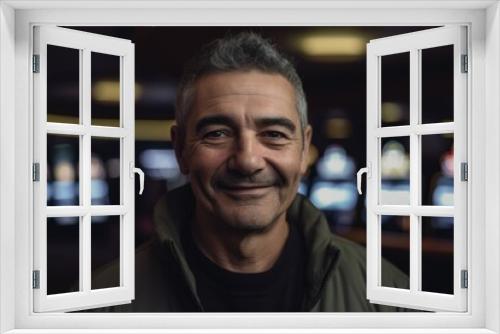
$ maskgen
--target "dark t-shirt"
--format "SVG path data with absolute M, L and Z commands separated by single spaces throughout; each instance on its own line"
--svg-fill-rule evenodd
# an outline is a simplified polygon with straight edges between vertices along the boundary
M 249 274 L 231 272 L 220 267 L 204 255 L 196 245 L 190 232 L 184 233 L 183 242 L 189 265 L 195 276 L 198 294 L 205 311 L 212 312 L 296 312 L 301 310 L 304 288 L 305 246 L 304 241 L 295 226 L 290 226 L 290 233 L 281 254 L 272 268 L 266 272 Z

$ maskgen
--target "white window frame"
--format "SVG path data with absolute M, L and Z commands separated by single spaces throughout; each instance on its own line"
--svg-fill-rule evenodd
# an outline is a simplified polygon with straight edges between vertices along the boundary
M 469 73 L 463 71 L 462 56 L 467 54 L 467 30 L 465 26 L 446 26 L 372 40 L 367 46 L 367 163 L 369 169 L 367 179 L 367 295 L 370 302 L 433 311 L 441 311 L 445 310 L 462 312 L 467 310 L 467 290 L 461 286 L 461 270 L 467 270 L 467 181 L 461 179 L 460 173 L 461 163 L 467 163 L 467 87 Z M 453 71 L 453 121 L 440 123 L 422 123 L 422 84 L 422 50 L 446 45 L 453 45 L 452 65 Z M 452 294 L 435 293 L 422 290 L 422 220 L 423 216 L 432 217 L 440 216 L 453 218 Z M 451 133 L 453 137 L 454 195 L 454 205 L 450 206 L 423 205 L 421 201 L 422 185 L 422 135 Z M 381 285 L 382 273 L 382 233 L 381 219 L 383 215 L 399 215 L 408 217 L 410 222 L 409 237 L 409 289 L 400 289 Z M 409 68 L 409 124 L 400 126 L 382 126 L 381 116 L 382 66 L 381 57 L 408 52 Z M 382 203 L 381 138 L 402 138 L 409 138 L 409 179 L 408 204 Z
M 250 1 L 126 1 L 31 1 L 5 0 L 0 3 L 0 278 L 0 333 L 45 333 L 50 332 L 83 333 L 116 333 L 128 327 L 127 333 L 142 333 L 162 328 L 164 333 L 187 332 L 178 328 L 190 328 L 189 333 L 256 332 L 277 333 L 336 333 L 357 331 L 364 333 L 500 333 L 500 226 L 500 176 L 500 114 L 500 7 L 497 1 L 462 1 L 458 0 L 408 1 Z M 467 313 L 405 314 L 328 313 L 306 314 L 110 314 L 32 314 L 31 266 L 30 259 L 32 243 L 32 211 L 28 205 L 32 192 L 31 171 L 32 155 L 31 74 L 31 33 L 33 24 L 74 25 L 355 25 L 365 26 L 466 24 L 470 26 L 471 88 L 469 92 L 468 141 L 469 162 L 468 251 L 470 266 Z
M 134 184 L 134 146 L 135 141 L 134 82 L 134 44 L 127 40 L 57 27 L 37 26 L 34 32 L 33 52 L 39 56 L 39 72 L 33 75 L 34 95 L 33 99 L 34 161 L 39 167 L 39 180 L 33 184 L 34 202 L 34 216 L 33 224 L 34 238 L 33 269 L 39 272 L 39 288 L 35 289 L 33 305 L 36 312 L 55 311 L 70 311 L 128 303 L 134 298 L 134 216 L 135 203 Z M 79 248 L 79 291 L 47 295 L 47 218 L 77 216 L 79 244 L 74 246 Z M 79 67 L 79 124 L 56 123 L 47 121 L 47 72 L 48 44 L 78 51 L 79 63 L 74 65 Z M 79 143 L 79 204 L 71 206 L 47 206 L 47 137 L 49 135 L 71 135 L 77 138 Z M 92 52 L 115 56 L 119 63 L 120 100 L 119 107 L 119 125 L 115 127 L 92 125 L 91 116 L 91 72 Z M 119 216 L 119 286 L 102 289 L 91 289 L 92 233 L 92 216 Z M 111 138 L 119 141 L 120 203 L 116 205 L 91 205 L 91 168 L 92 138 L 104 138 Z

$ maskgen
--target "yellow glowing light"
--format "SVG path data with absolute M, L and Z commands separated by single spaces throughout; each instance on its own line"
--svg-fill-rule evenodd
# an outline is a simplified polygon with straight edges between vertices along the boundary
M 136 120 L 135 125 L 135 135 L 137 140 L 150 141 L 171 141 L 170 131 L 172 126 L 176 124 L 174 120 Z
M 326 124 L 324 129 L 326 137 L 332 139 L 343 139 L 348 138 L 351 134 L 352 126 L 351 128 L 351 123 L 348 119 L 344 118 L 332 118 L 327 120 Z
M 312 144 L 311 144 L 309 148 L 308 163 L 308 167 L 311 166 L 317 161 L 318 157 L 318 151 L 317 147 Z
M 93 99 L 99 102 L 104 103 L 118 103 L 120 100 L 120 81 L 104 80 L 96 82 L 93 86 L 92 93 Z M 143 90 L 141 85 L 135 83 L 135 100 L 139 99 L 142 95 Z
M 365 54 L 366 41 L 360 37 L 354 36 L 343 36 L 321 35 L 314 36 L 305 36 L 299 43 L 300 48 L 305 55 L 312 56 L 359 56 Z
M 382 119 L 384 122 L 391 123 L 397 122 L 403 119 L 403 112 L 402 107 L 400 104 L 392 102 L 384 102 L 382 105 Z

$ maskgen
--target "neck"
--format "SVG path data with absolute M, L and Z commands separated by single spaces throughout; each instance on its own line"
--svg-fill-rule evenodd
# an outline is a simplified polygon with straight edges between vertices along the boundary
M 272 224 L 269 228 L 264 231 L 243 233 L 232 229 L 225 229 L 220 227 L 209 220 L 205 219 L 200 219 L 200 215 L 195 215 L 192 227 L 193 235 L 195 242 L 204 254 L 211 260 L 219 266 L 229 271 L 243 273 L 255 273 L 264 272 L 272 268 L 272 267 L 279 257 L 288 237 L 289 227 L 284 215 Z

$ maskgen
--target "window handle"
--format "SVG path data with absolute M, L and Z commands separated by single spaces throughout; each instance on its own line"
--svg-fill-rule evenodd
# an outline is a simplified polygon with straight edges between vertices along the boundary
M 139 168 L 134 167 L 133 172 L 139 174 L 139 180 L 140 186 L 139 195 L 142 195 L 144 188 L 144 181 L 145 175 L 144 177 L 144 172 Z
M 140 186 L 139 195 L 142 195 L 144 188 L 144 180 L 145 176 L 143 171 L 140 168 L 134 167 L 134 162 L 130 162 L 130 178 L 134 178 L 134 174 L 137 173 L 139 176 L 139 182 Z
M 366 173 L 368 178 L 371 176 L 370 171 L 370 162 L 369 164 L 368 162 L 367 167 L 361 168 L 357 173 L 357 189 L 359 194 L 361 195 L 362 193 L 362 188 L 361 190 L 362 182 L 362 175 Z

